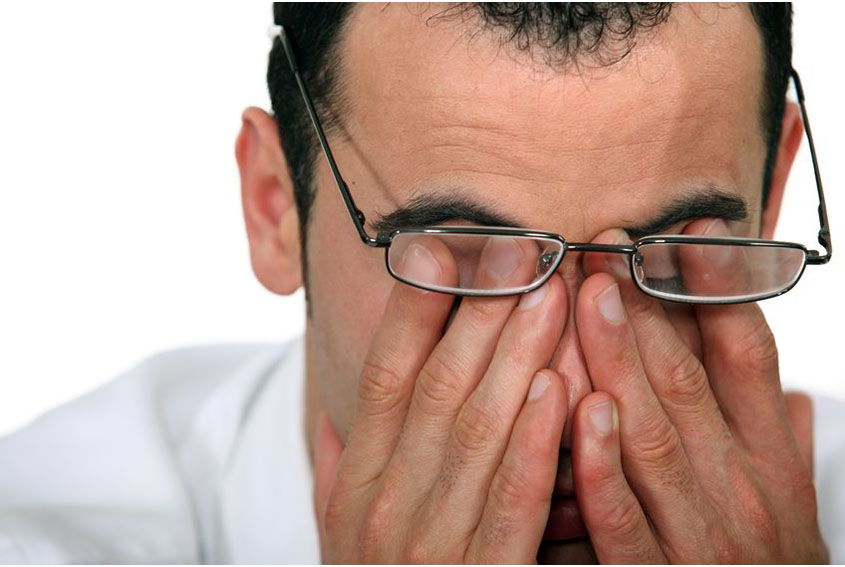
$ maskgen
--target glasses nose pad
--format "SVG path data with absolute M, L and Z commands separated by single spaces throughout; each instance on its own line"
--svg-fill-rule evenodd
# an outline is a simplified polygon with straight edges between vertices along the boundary
M 633 260 L 633 264 L 636 278 L 641 282 L 644 281 L 644 271 L 643 267 L 644 259 L 641 253 L 638 251 L 634 253 Z
M 555 264 L 560 253 L 560 250 L 554 250 L 550 245 L 539 255 L 535 271 L 538 277 L 543 277 Z

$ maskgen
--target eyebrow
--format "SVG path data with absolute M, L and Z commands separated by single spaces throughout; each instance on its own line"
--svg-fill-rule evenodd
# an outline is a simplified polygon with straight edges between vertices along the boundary
M 372 224 L 375 231 L 381 236 L 403 228 L 432 226 L 449 221 L 462 221 L 481 226 L 527 228 L 514 218 L 460 193 L 458 189 L 448 189 L 448 195 L 445 190 L 416 196 L 404 206 L 387 214 L 379 214 Z M 748 204 L 743 198 L 712 185 L 707 185 L 674 199 L 654 217 L 641 223 L 622 226 L 633 239 L 652 234 L 658 234 L 685 220 L 708 217 L 719 218 L 730 221 L 743 221 L 749 218 Z
M 622 226 L 632 239 L 664 232 L 680 222 L 705 217 L 719 218 L 728 221 L 745 221 L 749 219 L 749 207 L 745 199 L 737 195 L 726 191 L 712 185 L 707 185 L 675 199 L 663 208 L 659 214 L 643 223 L 636 225 Z
M 522 227 L 514 218 L 497 211 L 490 207 L 460 194 L 442 194 L 449 192 L 454 193 L 456 189 L 446 189 L 441 192 L 431 193 L 416 196 L 406 205 L 388 214 L 379 214 L 372 226 L 379 235 L 386 235 L 401 228 L 418 227 L 426 227 L 449 221 L 461 220 L 482 226 L 505 227 Z

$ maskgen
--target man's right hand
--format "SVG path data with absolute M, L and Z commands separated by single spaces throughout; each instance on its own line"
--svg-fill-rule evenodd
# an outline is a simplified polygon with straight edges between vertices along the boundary
M 545 528 L 556 477 L 560 441 L 567 410 L 563 379 L 548 367 L 567 320 L 567 298 L 562 279 L 556 273 L 541 288 L 520 297 L 465 298 L 448 328 L 442 332 L 455 297 L 421 290 L 399 283 L 395 285 L 363 366 L 354 416 L 345 448 L 324 413 L 318 426 L 315 454 L 315 500 L 323 563 L 534 563 Z M 491 239 L 475 278 L 523 279 L 537 264 L 513 239 Z M 455 282 L 458 268 L 447 250 L 411 247 L 406 250 L 404 269 L 438 274 L 444 286 Z

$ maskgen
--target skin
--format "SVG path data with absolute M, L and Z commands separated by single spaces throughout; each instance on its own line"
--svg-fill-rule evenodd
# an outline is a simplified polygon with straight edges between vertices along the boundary
M 757 305 L 668 308 L 641 293 L 602 254 L 568 255 L 530 310 L 515 297 L 465 300 L 444 334 L 452 298 L 398 284 L 384 269 L 383 251 L 361 245 L 323 159 L 316 169 L 317 194 L 309 222 L 306 427 L 315 467 L 315 500 L 324 562 L 534 562 L 599 559 L 604 562 L 823 562 L 827 555 L 817 527 L 812 471 L 811 410 L 806 396 L 784 396 L 780 388 L 774 342 Z M 356 200 L 370 221 L 422 192 L 455 189 L 531 227 L 561 233 L 570 241 L 618 242 L 627 237 L 618 227 L 646 221 L 690 188 L 711 183 L 748 200 L 748 220 L 711 225 L 712 219 L 686 220 L 669 231 L 703 234 L 707 229 L 772 238 L 786 178 L 803 134 L 796 107 L 785 113 L 770 201 L 762 207 L 759 187 L 765 151 L 759 119 L 762 59 L 757 29 L 746 7 L 677 6 L 666 23 L 645 35 L 622 63 L 602 68 L 587 58 L 562 70 L 552 70 L 458 17 L 429 19 L 439 8 L 372 4 L 356 8 L 341 40 L 345 102 L 342 130 L 330 136 L 334 154 Z M 257 108 L 246 109 L 236 146 L 253 271 L 274 293 L 290 294 L 303 284 L 299 232 L 291 179 L 273 118 Z M 552 495 L 570 497 L 566 508 L 583 528 L 544 541 Z M 617 319 L 609 324 L 598 308 L 618 295 Z M 527 399 L 535 376 L 542 395 Z

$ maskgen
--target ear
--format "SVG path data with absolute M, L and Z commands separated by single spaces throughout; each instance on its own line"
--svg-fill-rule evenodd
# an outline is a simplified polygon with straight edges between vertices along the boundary
M 299 221 L 294 199 L 293 182 L 281 146 L 275 121 L 269 114 L 258 108 L 246 108 L 242 116 L 242 126 L 236 141 L 235 150 L 241 181 L 243 211 L 249 243 L 252 268 L 259 281 L 271 292 L 285 295 L 294 292 L 302 283 L 302 271 L 300 257 Z
M 786 182 L 793 162 L 801 143 L 803 135 L 803 125 L 800 115 L 800 110 L 797 104 L 790 101 L 786 105 L 773 173 L 768 201 L 762 215 L 761 230 L 761 238 L 768 239 L 773 238 L 783 198 Z

